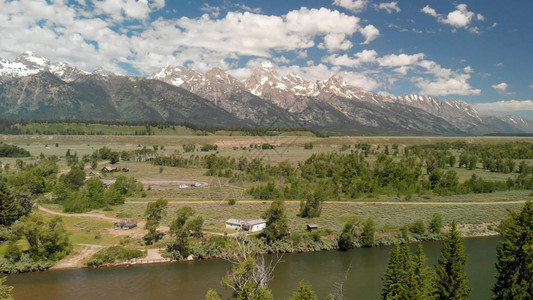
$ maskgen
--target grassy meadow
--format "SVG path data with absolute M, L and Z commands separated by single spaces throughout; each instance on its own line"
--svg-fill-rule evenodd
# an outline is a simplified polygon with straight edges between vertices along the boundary
M 130 151 L 158 145 L 158 155 L 170 155 L 176 152 L 183 152 L 183 144 L 196 144 L 196 151 L 184 154 L 202 156 L 214 153 L 237 158 L 244 156 L 250 159 L 261 156 L 266 162 L 275 163 L 286 160 L 295 165 L 305 160 L 315 153 L 338 151 L 349 151 L 345 145 L 367 143 L 374 146 L 398 144 L 401 150 L 406 146 L 459 140 L 484 144 L 492 144 L 514 141 L 533 141 L 532 138 L 498 137 L 338 137 L 318 138 L 302 134 L 267 137 L 255 136 L 239 136 L 230 132 L 220 132 L 206 136 L 198 136 L 184 129 L 179 133 L 169 132 L 148 136 L 114 135 L 0 135 L 0 142 L 17 145 L 31 152 L 32 157 L 22 159 L 27 162 L 37 161 L 41 153 L 46 156 L 55 155 L 60 158 L 60 172 L 69 171 L 64 158 L 67 149 L 81 157 L 105 146 L 115 151 Z M 300 205 L 298 200 L 286 202 L 289 225 L 292 232 L 304 231 L 307 223 L 317 223 L 321 228 L 339 232 L 347 221 L 354 219 L 360 222 L 373 215 L 379 234 L 386 235 L 421 218 L 428 225 L 434 213 L 440 212 L 446 225 L 454 219 L 462 224 L 471 224 L 464 230 L 472 234 L 494 233 L 494 225 L 507 216 L 507 210 L 519 210 L 523 204 L 509 201 L 523 201 L 531 198 L 531 190 L 512 190 L 483 194 L 469 194 L 449 196 L 425 195 L 413 195 L 409 199 L 396 195 L 385 195 L 358 198 L 351 202 L 325 202 L 320 217 L 309 219 L 297 217 Z M 130 171 L 109 174 L 101 173 L 99 169 L 109 164 L 102 161 L 94 172 L 104 180 L 110 181 L 121 175 L 133 177 L 144 183 L 144 190 L 142 194 L 126 198 L 126 204 L 112 207 L 110 211 L 91 211 L 122 219 L 129 218 L 142 221 L 147 202 L 162 198 L 170 200 L 169 209 L 161 225 L 168 225 L 178 209 L 184 206 L 190 206 L 205 219 L 204 227 L 207 232 L 218 233 L 232 233 L 224 227 L 224 221 L 229 218 L 250 219 L 259 217 L 269 207 L 270 201 L 255 200 L 244 192 L 256 183 L 246 182 L 229 182 L 227 178 L 205 176 L 207 169 L 163 167 L 144 162 L 121 161 L 116 165 L 120 168 L 129 168 Z M 126 237 L 115 232 L 111 221 L 87 217 L 63 216 L 65 227 L 70 232 L 72 242 L 76 244 L 113 245 L 125 241 Z M 490 180 L 505 181 L 516 174 L 493 173 L 483 169 L 470 170 L 456 167 L 456 171 L 461 183 L 474 174 Z M 198 188 L 176 189 L 179 181 L 200 182 L 204 185 Z M 249 149 L 250 144 L 275 144 L 275 150 Z M 207 143 L 219 146 L 217 151 L 201 152 L 199 148 Z M 2 165 L 8 164 L 14 168 L 16 158 L 0 158 Z M 41 204 L 59 212 L 60 206 L 52 204 Z M 304 149 L 304 144 L 313 143 L 313 149 Z M 236 205 L 228 205 L 228 199 L 236 199 Z M 140 243 L 139 236 L 132 238 Z M 87 174 L 92 170 L 86 167 Z M 93 130 L 105 130 L 97 127 Z

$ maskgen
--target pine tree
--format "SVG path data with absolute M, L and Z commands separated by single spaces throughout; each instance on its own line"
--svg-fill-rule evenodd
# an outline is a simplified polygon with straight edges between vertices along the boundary
M 13 298 L 11 294 L 13 287 L 11 286 L 4 285 L 4 283 L 7 279 L 7 277 L 2 277 L 4 278 L 0 278 L 0 299 L 5 300 L 12 300 Z
M 452 299 L 454 300 L 467 299 L 470 292 L 465 271 L 466 257 L 464 251 L 464 245 L 459 233 L 456 228 L 456 224 L 454 220 L 447 238 L 444 242 L 443 246 L 436 270 L 437 277 L 436 286 L 436 299 L 448 300 Z
M 302 281 L 301 281 L 297 290 L 289 300 L 316 300 L 318 299 L 314 291 L 310 285 L 304 283 L 306 282 Z
M 407 299 L 409 292 L 408 284 L 409 276 L 409 251 L 407 245 L 397 245 L 391 254 L 383 280 L 382 299 Z
M 432 282 L 433 276 L 431 268 L 424 266 L 426 259 L 425 254 L 423 250 L 423 246 L 420 244 L 411 260 L 410 265 L 410 271 L 409 269 L 410 277 L 408 287 L 409 292 L 408 299 L 418 300 L 425 299 L 431 299 L 433 293 L 432 288 Z
M 0 182 L 0 225 L 5 226 L 9 226 L 20 217 L 20 207 L 17 202 L 15 197 L 8 192 L 6 185 L 2 182 Z
M 501 223 L 499 231 L 502 236 L 497 252 L 498 261 L 496 266 L 498 271 L 497 281 L 493 289 L 494 294 L 492 299 L 515 299 L 519 300 L 526 299 L 533 299 L 533 202 L 528 201 L 519 213 L 511 213 L 511 217 Z

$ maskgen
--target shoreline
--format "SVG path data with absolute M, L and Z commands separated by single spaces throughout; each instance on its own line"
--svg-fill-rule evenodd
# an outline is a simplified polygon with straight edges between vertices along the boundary
M 213 257 L 198 259 L 197 258 L 191 259 L 176 260 L 171 258 L 165 258 L 161 256 L 161 258 L 144 259 L 134 259 L 131 261 L 125 261 L 102 265 L 97 267 L 81 266 L 72 266 L 58 267 L 57 264 L 50 268 L 41 272 L 45 272 L 51 270 L 85 269 L 98 269 L 103 268 L 126 267 L 141 265 L 156 264 L 181 263 L 184 262 L 194 262 L 208 260 L 212 260 L 223 259 L 220 257 Z M 491 231 L 489 232 L 470 232 L 473 234 L 461 236 L 464 239 L 486 238 L 500 236 L 500 234 L 495 231 Z M 301 251 L 283 252 L 282 254 L 293 254 L 317 252 L 336 251 L 341 251 L 337 249 L 331 249 L 327 250 L 307 251 Z M 420 240 L 409 240 L 409 244 L 413 244 L 429 242 L 436 242 L 444 240 L 442 239 Z M 379 245 L 367 248 L 378 248 L 392 246 L 393 244 L 388 244 L 384 245 Z M 279 254 L 281 253 L 271 253 L 265 252 L 260 255 L 270 255 Z M 349 250 L 360 248 L 364 248 L 366 247 L 355 247 Z M 468 226 L 473 224 L 464 224 Z M 156 249 L 148 249 L 152 251 Z

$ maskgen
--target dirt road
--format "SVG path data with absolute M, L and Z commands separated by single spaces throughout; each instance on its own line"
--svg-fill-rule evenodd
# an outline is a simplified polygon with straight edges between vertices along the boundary
M 78 213 L 73 214 L 67 213 L 63 213 L 55 211 L 39 206 L 38 205 L 38 209 L 41 211 L 54 215 L 70 217 L 86 217 L 97 218 L 110 221 L 115 222 L 119 221 L 119 219 L 111 217 L 106 216 L 103 214 L 94 214 L 84 213 L 76 214 Z
M 90 257 L 98 251 L 98 250 L 104 246 L 97 245 L 85 244 L 78 244 L 74 251 L 74 254 L 69 255 L 64 258 L 56 263 L 52 268 L 53 269 L 76 268 L 83 267 L 83 260 Z

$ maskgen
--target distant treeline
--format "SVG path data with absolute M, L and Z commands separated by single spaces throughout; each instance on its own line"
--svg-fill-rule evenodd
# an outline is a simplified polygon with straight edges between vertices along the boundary
M 110 121 L 102 120 L 78 120 L 74 119 L 60 120 L 16 120 L 0 119 L 0 134 L 21 135 L 31 135 L 35 134 L 40 135 L 105 135 L 104 131 L 100 130 L 88 130 L 85 128 L 72 128 L 67 126 L 72 125 L 92 125 L 121 126 L 140 126 L 146 129 L 135 131 L 131 133 L 117 132 L 117 134 L 124 135 L 155 135 L 154 128 L 162 129 L 173 128 L 180 126 L 197 132 L 205 135 L 219 131 L 227 131 L 240 132 L 245 135 L 254 136 L 273 136 L 278 135 L 284 132 L 309 132 L 318 137 L 326 137 L 324 133 L 316 130 L 304 128 L 266 127 L 222 127 L 204 126 L 186 122 L 156 121 L 130 121 L 114 120 Z M 31 125 L 38 125 L 41 124 L 55 124 L 59 125 L 64 124 L 67 128 L 55 129 L 40 129 L 30 130 L 29 128 L 21 129 L 20 127 Z
M 499 137 L 497 136 L 504 137 L 533 137 L 533 133 L 489 133 L 491 134 L 486 134 L 483 136 L 494 136 Z

